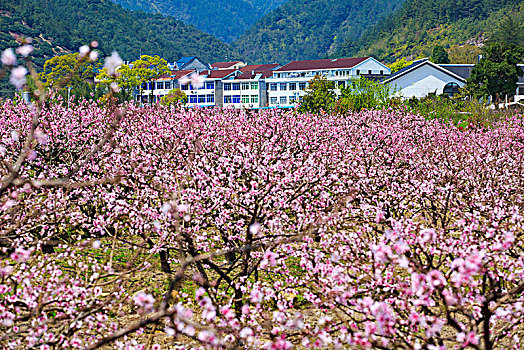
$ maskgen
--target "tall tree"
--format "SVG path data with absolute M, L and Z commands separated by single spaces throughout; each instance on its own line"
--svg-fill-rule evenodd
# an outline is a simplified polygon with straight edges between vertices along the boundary
M 485 97 L 490 96 L 497 106 L 500 101 L 506 96 L 511 96 L 515 94 L 518 79 L 524 72 L 518 65 L 524 57 L 524 49 L 512 44 L 496 42 L 489 42 L 484 49 L 484 56 L 474 68 L 470 77 L 467 82 L 466 90 L 474 97 Z
M 433 50 L 432 56 L 431 59 L 432 62 L 438 64 L 447 64 L 451 63 L 449 58 L 448 53 L 444 48 L 443 46 L 437 45 L 436 45 Z
M 139 60 L 134 61 L 131 65 L 132 69 L 136 76 L 140 84 L 140 95 L 142 99 L 142 90 L 141 83 L 151 83 L 155 80 L 163 76 L 170 74 L 170 70 L 167 65 L 167 61 L 161 57 L 157 56 L 142 55 Z M 150 96 L 149 101 L 152 102 L 154 89 L 154 83 L 152 87 Z

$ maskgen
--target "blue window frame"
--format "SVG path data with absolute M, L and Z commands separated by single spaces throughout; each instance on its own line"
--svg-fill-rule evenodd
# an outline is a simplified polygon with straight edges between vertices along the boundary
M 233 90 L 240 90 L 241 86 L 240 83 L 234 83 L 232 84 Z
M 206 102 L 208 103 L 212 103 L 216 102 L 214 100 L 214 95 L 210 94 L 208 95 L 206 95 Z
M 230 91 L 231 89 L 231 83 L 224 83 L 224 91 Z
M 241 103 L 241 96 L 239 95 L 233 95 L 232 98 L 232 103 Z
M 183 84 L 185 85 L 181 85 L 181 89 L 184 90 L 189 90 L 189 85 L 187 84 Z
M 280 83 L 280 91 L 286 91 L 287 89 L 287 83 Z
M 206 89 L 214 89 L 214 82 L 212 81 L 208 82 L 206 82 Z
M 198 98 L 198 103 L 202 103 L 202 104 L 206 102 L 206 96 L 204 95 L 199 95 Z
M 190 98 L 189 99 L 190 103 L 197 103 L 198 99 L 197 100 L 197 95 L 190 95 Z
M 224 103 L 232 103 L 232 96 L 228 95 L 224 96 Z
M 270 91 L 277 91 L 277 85 L 278 87 L 277 83 L 271 83 L 270 86 Z

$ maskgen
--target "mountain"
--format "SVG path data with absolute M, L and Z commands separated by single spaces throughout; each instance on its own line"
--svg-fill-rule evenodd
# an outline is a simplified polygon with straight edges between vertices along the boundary
M 232 43 L 233 47 L 251 62 L 271 62 L 286 63 L 291 60 L 300 59 L 314 59 L 324 57 L 336 51 L 341 43 L 348 37 L 354 40 L 359 38 L 363 31 L 372 26 L 381 18 L 393 12 L 405 0 L 290 0 L 272 11 L 258 21 L 236 41 Z
M 44 60 L 60 52 L 75 52 L 80 46 L 97 39 L 102 56 L 109 55 L 113 51 L 117 51 L 124 60 L 135 60 L 142 54 L 158 55 L 169 61 L 174 61 L 183 56 L 195 55 L 208 62 L 239 57 L 230 47 L 212 36 L 204 33 L 173 18 L 127 10 L 108 0 L 0 0 L 0 50 L 18 46 L 14 38 L 18 35 L 35 37 L 35 48 L 36 63 L 41 66 Z
M 379 22 L 373 27 L 364 33 L 359 40 L 347 39 L 337 52 L 335 56 L 358 55 L 370 55 L 387 62 L 393 62 L 404 56 L 410 59 L 420 56 L 429 57 L 435 45 L 441 45 L 447 48 L 461 46 L 468 44 L 480 46 L 497 31 L 501 24 L 508 18 L 514 18 L 515 25 L 512 32 L 514 36 L 524 32 L 524 0 L 407 0 L 397 11 Z
M 140 10 L 151 13 L 159 13 L 171 16 L 191 25 L 228 43 L 236 39 L 262 16 L 283 3 L 288 0 L 201 0 L 197 1 L 191 0 L 113 0 L 117 3 L 128 9 L 135 10 Z

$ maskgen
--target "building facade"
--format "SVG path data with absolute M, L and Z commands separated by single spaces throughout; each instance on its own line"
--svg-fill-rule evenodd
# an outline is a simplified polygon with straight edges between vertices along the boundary
M 351 80 L 363 77 L 377 78 L 389 75 L 391 71 L 388 67 L 371 57 L 364 57 L 360 58 L 352 58 L 330 59 L 299 61 L 293 61 L 279 68 L 274 70 L 272 76 L 266 79 L 268 95 L 268 103 L 269 107 L 287 108 L 296 106 L 304 95 L 310 81 L 316 76 L 320 76 L 325 78 L 329 81 L 335 82 L 337 88 L 349 86 Z

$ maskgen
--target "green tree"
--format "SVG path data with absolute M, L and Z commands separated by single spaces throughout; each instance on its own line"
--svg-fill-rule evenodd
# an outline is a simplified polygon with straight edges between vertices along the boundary
M 440 64 L 447 64 L 451 63 L 449 58 L 448 53 L 444 48 L 443 46 L 437 45 L 436 45 L 433 50 L 431 60 L 433 63 Z
M 467 82 L 466 89 L 469 95 L 477 98 L 491 96 L 492 100 L 496 105 L 506 96 L 511 96 L 515 94 L 519 77 L 524 74 L 522 70 L 517 64 L 520 63 L 524 56 L 524 49 L 512 44 L 496 42 L 490 42 L 484 48 L 484 56 L 474 68 Z
M 408 61 L 403 56 L 401 59 L 397 61 L 390 65 L 389 64 L 389 68 L 391 69 L 391 74 L 393 74 L 398 71 L 412 64 L 412 61 Z
M 310 112 L 317 113 L 321 110 L 325 111 L 329 111 L 332 109 L 336 99 L 335 88 L 335 83 L 332 81 L 328 81 L 325 77 L 315 76 L 310 82 L 305 95 L 302 99 L 302 102 L 298 110 L 301 112 Z
M 480 55 L 483 51 L 478 46 L 472 45 L 456 45 L 451 47 L 448 51 L 450 63 L 457 64 L 476 64 Z
M 157 56 L 142 55 L 139 60 L 132 62 L 132 70 L 139 83 L 138 85 L 139 87 L 141 99 L 142 101 L 142 84 L 144 83 L 151 82 L 163 76 L 168 75 L 171 73 L 167 65 L 167 61 L 161 57 Z M 151 90 L 151 94 L 149 100 L 152 101 L 154 86 Z
M 91 94 L 95 91 L 94 79 L 96 70 L 100 68 L 100 63 L 90 61 L 85 58 L 80 58 L 78 54 L 66 54 L 57 56 L 45 61 L 43 69 L 39 76 L 45 87 L 55 90 L 64 96 L 75 96 L 75 100 L 82 97 L 87 99 L 91 98 Z
M 188 99 L 187 95 L 184 92 L 177 88 L 170 91 L 169 92 L 166 96 L 162 97 L 160 101 L 160 104 L 167 106 L 176 105 L 184 105 L 187 103 Z
M 350 111 L 359 111 L 365 109 L 380 109 L 388 107 L 392 93 L 391 87 L 387 84 L 384 84 L 364 78 L 360 78 L 351 80 L 349 86 L 341 89 L 341 96 L 337 102 L 334 110 L 339 113 L 346 113 Z
M 132 97 L 132 93 L 135 88 L 141 84 L 141 80 L 136 71 L 132 69 L 129 65 L 123 65 L 118 68 L 117 72 L 118 72 L 117 76 L 112 76 L 108 75 L 106 68 L 102 69 L 97 76 L 96 79 L 100 84 L 106 85 L 108 90 L 113 82 L 120 88 L 117 94 L 122 102 L 129 101 Z

